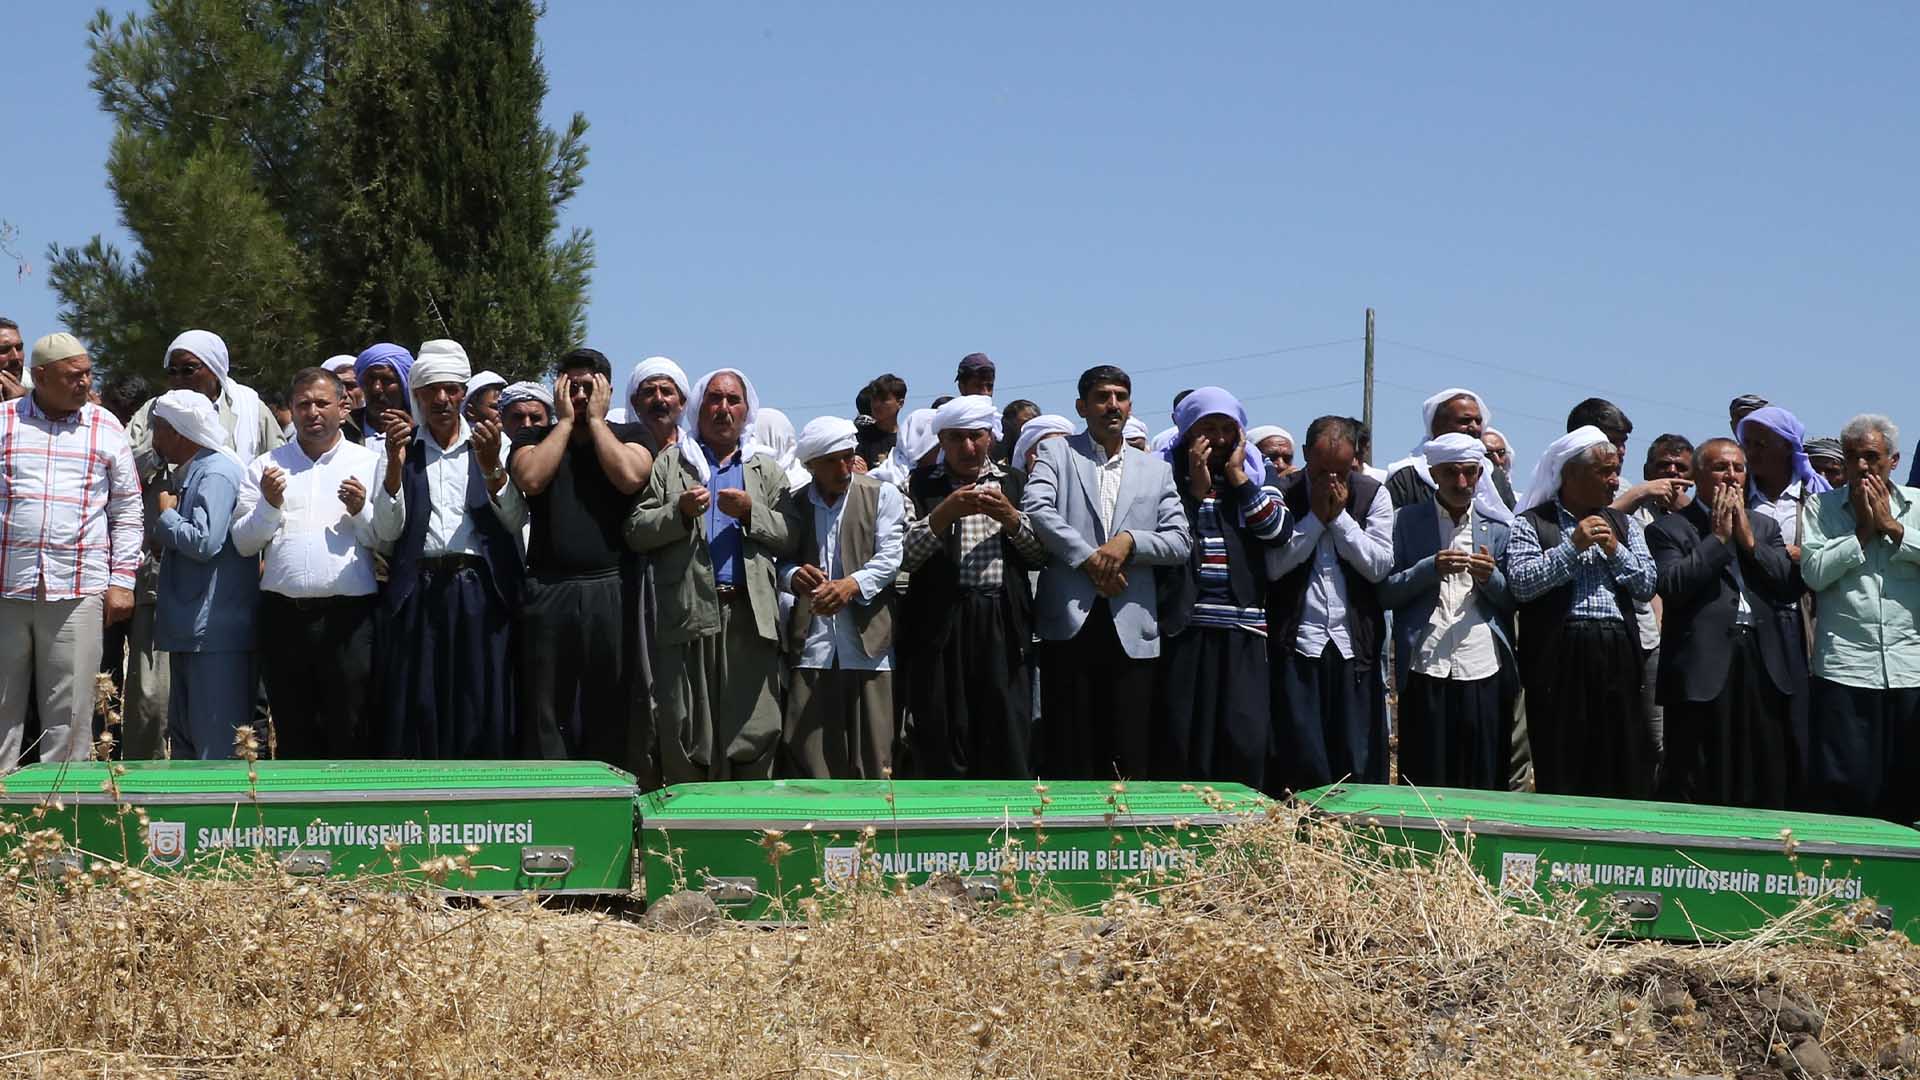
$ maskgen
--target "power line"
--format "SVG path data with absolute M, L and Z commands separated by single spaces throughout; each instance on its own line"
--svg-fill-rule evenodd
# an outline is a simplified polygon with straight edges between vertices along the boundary
M 1280 390 L 1245 396 L 1236 396 L 1243 405 L 1249 402 L 1279 397 L 1298 396 L 1348 388 L 1359 385 L 1363 380 L 1358 377 L 1339 382 L 1306 387 L 1290 387 Z M 1136 410 L 1134 415 L 1142 417 L 1170 417 L 1172 412 L 1165 410 L 1142 412 Z
M 1590 384 L 1559 378 L 1534 371 L 1477 359 L 1392 339 L 1380 339 L 1385 343 L 1430 355 L 1523 377 L 1535 379 L 1587 392 L 1591 395 L 1607 395 L 1627 400 L 1632 400 L 1702 416 L 1718 418 L 1717 413 L 1652 397 L 1597 387 Z M 1542 421 L 1552 423 L 1557 421 Z

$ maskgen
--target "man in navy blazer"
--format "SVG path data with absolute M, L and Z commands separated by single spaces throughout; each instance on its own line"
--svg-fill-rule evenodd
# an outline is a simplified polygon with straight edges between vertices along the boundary
M 1505 789 L 1513 712 L 1518 682 L 1509 626 L 1514 602 L 1501 568 L 1510 536 L 1510 515 L 1503 503 L 1476 492 L 1486 463 L 1483 443 L 1473 435 L 1450 433 L 1436 437 L 1423 447 L 1424 464 L 1435 486 L 1432 502 L 1411 503 L 1398 512 L 1393 531 L 1393 569 L 1379 587 L 1381 603 L 1393 611 L 1395 683 L 1399 694 L 1399 758 L 1401 779 L 1420 786 Z
M 1041 573 L 1033 611 L 1040 647 L 1042 708 L 1038 758 L 1041 777 L 1068 779 L 1143 778 L 1151 773 L 1154 663 L 1160 651 L 1154 567 L 1185 565 L 1192 545 L 1187 520 L 1167 461 L 1126 444 L 1123 431 L 1132 409 L 1130 376 L 1115 366 L 1097 366 L 1081 374 L 1076 409 L 1087 422 L 1087 432 L 1043 442 L 1025 488 L 1023 508 L 1051 558 Z

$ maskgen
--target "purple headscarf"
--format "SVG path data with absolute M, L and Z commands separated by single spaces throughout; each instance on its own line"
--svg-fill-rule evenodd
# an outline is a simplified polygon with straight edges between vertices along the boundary
M 414 356 L 405 348 L 393 343 L 378 343 L 357 355 L 353 366 L 357 381 L 364 387 L 366 382 L 366 370 L 373 365 L 385 365 L 394 369 L 400 381 L 403 395 L 410 409 L 412 402 L 410 384 L 410 372 L 414 362 Z
M 1250 481 L 1258 486 L 1266 483 L 1265 460 L 1256 448 L 1246 442 L 1247 416 L 1243 406 L 1231 392 L 1216 386 L 1205 386 L 1193 390 L 1175 408 L 1173 414 L 1177 437 L 1160 453 L 1179 472 L 1176 456 L 1183 453 L 1189 431 L 1199 420 L 1210 415 L 1218 415 L 1234 420 L 1240 429 L 1245 452 L 1243 467 Z
M 1778 406 L 1766 406 L 1750 413 L 1741 420 L 1739 427 L 1740 438 L 1744 443 L 1746 426 L 1757 423 L 1767 428 L 1789 443 L 1792 451 L 1792 467 L 1794 476 L 1802 482 L 1807 496 L 1830 491 L 1832 486 L 1812 467 L 1805 449 L 1805 428 L 1792 413 Z M 1750 479 L 1750 490 L 1754 482 Z

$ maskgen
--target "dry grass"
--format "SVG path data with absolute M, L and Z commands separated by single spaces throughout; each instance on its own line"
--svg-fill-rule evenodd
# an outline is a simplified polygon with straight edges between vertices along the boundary
M 1603 1077 L 1741 1072 L 1765 1066 L 1785 1038 L 1752 990 L 1775 984 L 1824 1012 L 1828 1049 L 1864 1063 L 1920 1020 L 1920 951 L 1896 939 L 1843 947 L 1814 933 L 1810 914 L 1739 946 L 1693 949 L 1605 944 L 1570 915 L 1510 912 L 1457 860 L 1424 870 L 1374 853 L 1331 825 L 1308 829 L 1286 811 L 1238 826 L 1198 879 L 1160 893 L 1154 906 L 1121 897 L 1096 914 L 1027 909 L 986 916 L 931 896 L 856 892 L 831 919 L 776 932 L 726 924 L 705 934 L 657 932 L 605 913 L 549 911 L 523 900 L 463 905 L 288 879 L 269 863 L 226 880 L 163 879 L 107 864 L 48 889 L 20 874 L 52 841 L 29 836 L 0 880 L 0 1073 L 31 1076 L 858 1077 L 1064 1076 Z

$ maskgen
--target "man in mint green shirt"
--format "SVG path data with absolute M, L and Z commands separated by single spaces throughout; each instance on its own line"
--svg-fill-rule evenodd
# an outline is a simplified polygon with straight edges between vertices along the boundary
M 1846 486 L 1817 496 L 1804 521 L 1801 570 L 1806 584 L 1816 595 L 1816 628 L 1812 678 L 1807 800 L 1814 809 L 1912 823 L 1920 813 L 1920 490 L 1896 485 L 1890 475 L 1899 461 L 1897 428 L 1884 416 L 1861 414 L 1844 426 L 1842 440 Z

